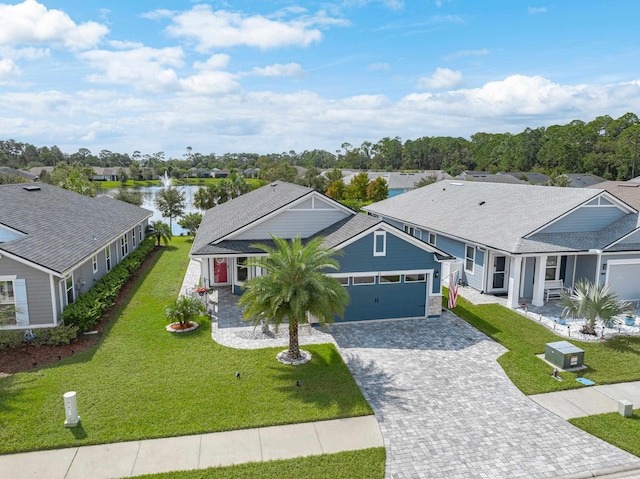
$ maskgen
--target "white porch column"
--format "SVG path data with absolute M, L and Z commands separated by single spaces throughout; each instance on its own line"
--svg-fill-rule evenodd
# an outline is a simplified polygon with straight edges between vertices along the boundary
M 507 304 L 510 309 L 517 309 L 519 306 L 519 300 L 520 284 L 522 264 L 522 256 L 511 257 L 511 262 L 509 270 L 508 289 L 508 293 Z
M 537 257 L 536 258 L 536 262 L 534 284 L 533 294 L 532 305 L 537 306 L 544 306 L 544 287 L 546 268 L 547 255 L 542 255 Z

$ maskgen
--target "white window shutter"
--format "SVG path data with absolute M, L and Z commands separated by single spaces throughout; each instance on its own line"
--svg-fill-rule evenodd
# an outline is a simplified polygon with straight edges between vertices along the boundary
M 29 318 L 27 296 L 26 284 L 25 279 L 14 279 L 13 282 L 16 311 L 17 326 L 29 324 Z

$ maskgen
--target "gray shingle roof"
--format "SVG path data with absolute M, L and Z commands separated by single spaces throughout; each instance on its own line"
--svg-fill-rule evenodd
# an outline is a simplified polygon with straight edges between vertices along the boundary
M 298 185 L 279 181 L 275 181 L 263 187 L 247 193 L 206 211 L 191 250 L 191 255 L 210 255 L 219 252 L 211 244 L 223 238 L 229 234 L 260 219 L 269 214 L 305 196 L 313 193 L 313 189 Z
M 368 206 L 363 209 L 375 214 L 420 226 L 429 231 L 442 233 L 467 241 L 514 253 L 526 252 L 530 249 L 544 251 L 540 238 L 524 241 L 524 237 L 554 220 L 566 212 L 600 194 L 602 190 L 579 188 L 566 188 L 539 186 L 457 181 L 446 180 Z M 622 235 L 624 226 L 619 220 L 615 234 Z M 561 242 L 568 239 L 555 238 Z
M 71 192 L 51 185 L 38 183 L 32 184 L 0 185 L 0 225 L 4 225 L 24 233 L 23 237 L 0 244 L 0 251 L 5 251 L 59 273 L 64 272 L 106 244 L 152 215 L 151 211 L 105 196 L 93 198 Z M 23 188 L 38 186 L 41 190 L 27 191 Z

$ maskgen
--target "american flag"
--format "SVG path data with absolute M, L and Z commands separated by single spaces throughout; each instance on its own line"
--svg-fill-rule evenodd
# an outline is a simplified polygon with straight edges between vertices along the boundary
M 458 294 L 459 271 L 457 270 L 450 275 L 449 289 L 448 306 L 450 310 L 456 307 Z

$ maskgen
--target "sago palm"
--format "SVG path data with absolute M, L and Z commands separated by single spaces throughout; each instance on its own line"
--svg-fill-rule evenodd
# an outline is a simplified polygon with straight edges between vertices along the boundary
M 569 293 L 564 293 L 561 298 L 561 304 L 565 307 L 565 311 L 575 317 L 585 318 L 586 324 L 583 331 L 590 334 L 595 334 L 595 326 L 598 319 L 606 327 L 611 327 L 614 321 L 615 317 L 624 313 L 629 310 L 630 304 L 625 301 L 619 301 L 615 293 L 611 291 L 608 285 L 594 284 L 587 280 L 579 280 L 576 284 L 573 290 Z
M 249 259 L 246 266 L 262 268 L 267 274 L 247 280 L 240 304 L 243 308 L 243 318 L 252 321 L 256 326 L 261 320 L 278 325 L 288 320 L 289 342 L 288 357 L 293 360 L 300 358 L 298 335 L 298 324 L 308 322 L 310 314 L 322 324 L 333 322 L 334 315 L 342 316 L 349 301 L 348 293 L 336 279 L 327 275 L 326 271 L 339 269 L 339 264 L 332 256 L 341 253 L 322 247 L 323 238 L 314 238 L 304 246 L 300 238 L 295 238 L 290 241 L 272 236 L 275 247 L 259 244 L 253 246 L 266 252 L 267 256 Z

